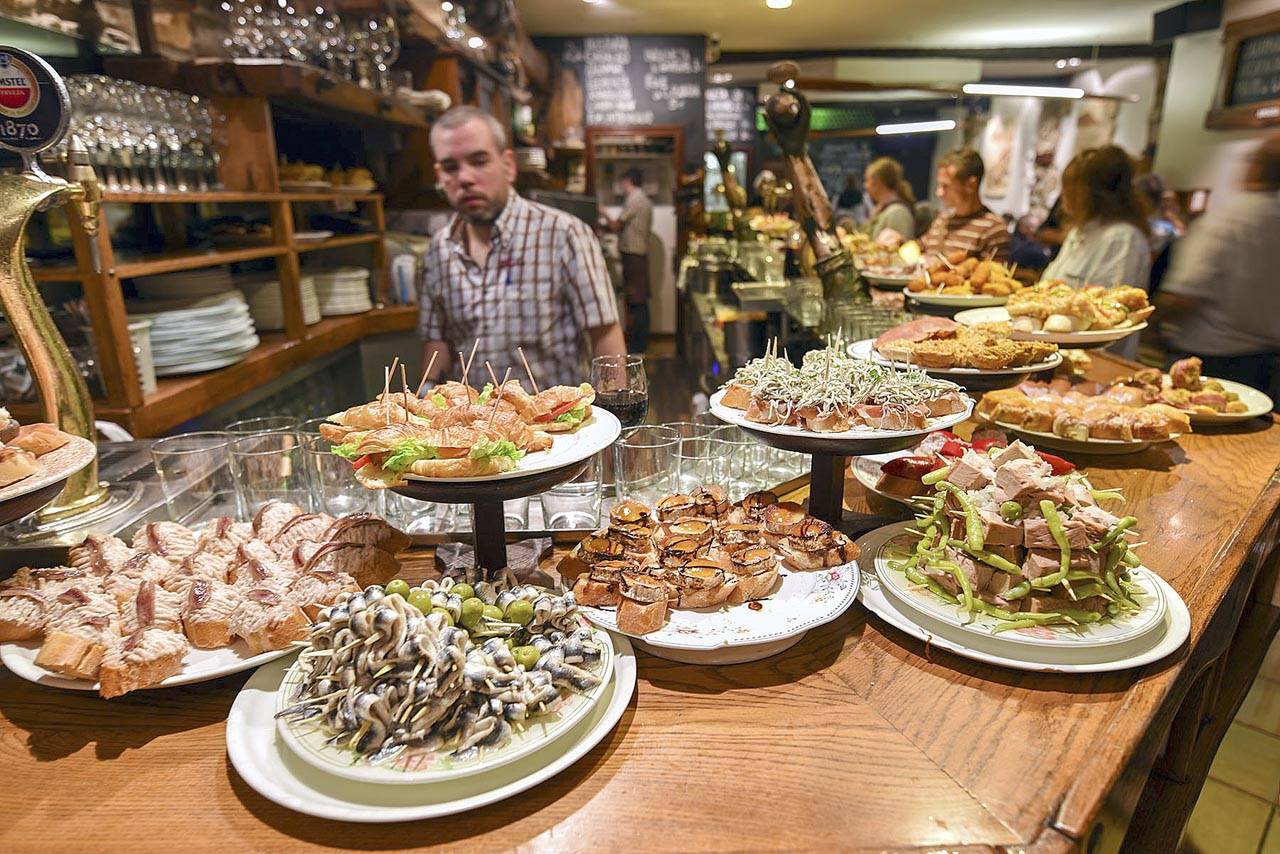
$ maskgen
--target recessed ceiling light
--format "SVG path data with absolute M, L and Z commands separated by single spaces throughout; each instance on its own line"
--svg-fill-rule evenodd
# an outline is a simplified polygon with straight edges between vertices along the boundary
M 1078 57 L 1073 57 L 1068 60 L 1068 64 L 1072 67 L 1079 67 L 1081 64 L 1081 59 Z
M 454 7 L 454 4 L 448 0 L 443 0 L 440 5 L 441 10 L 447 13 L 452 11 Z
M 717 72 L 712 75 L 711 80 L 713 84 L 722 85 L 732 81 L 733 77 L 732 73 L 724 72 Z
M 936 132 L 952 130 L 956 127 L 956 122 L 952 120 L 937 120 L 933 121 L 925 121 L 877 125 L 875 130 L 878 135 L 887 135 L 926 132 Z
M 778 9 L 778 10 L 790 8 L 792 4 L 792 0 L 765 0 L 766 6 L 771 9 Z
M 790 78 L 784 81 L 783 86 L 788 89 L 793 89 L 795 86 L 795 80 Z
M 1063 69 L 1067 67 L 1067 60 L 1063 59 L 1058 59 L 1055 63 L 1056 68 Z
M 480 49 L 485 46 L 485 42 L 483 38 L 477 35 L 473 35 L 468 39 L 467 43 L 470 48 L 476 49 Z
M 1085 93 L 1083 89 L 1072 87 L 1055 87 L 970 83 L 963 86 L 962 90 L 965 94 L 976 95 L 1000 95 L 1022 97 L 1063 98 L 1078 99 L 1083 97 Z

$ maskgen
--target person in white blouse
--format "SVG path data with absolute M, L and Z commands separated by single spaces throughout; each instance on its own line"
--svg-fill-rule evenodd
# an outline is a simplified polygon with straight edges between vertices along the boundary
M 1062 209 L 1072 225 L 1057 256 L 1044 271 L 1041 281 L 1062 281 L 1075 287 L 1093 284 L 1111 286 L 1119 283 L 1149 290 L 1151 267 L 1151 255 L 1147 205 L 1134 187 L 1134 164 L 1128 154 L 1115 145 L 1081 151 L 1063 172 Z M 1138 336 L 1132 335 L 1108 349 L 1131 360 L 1137 356 Z

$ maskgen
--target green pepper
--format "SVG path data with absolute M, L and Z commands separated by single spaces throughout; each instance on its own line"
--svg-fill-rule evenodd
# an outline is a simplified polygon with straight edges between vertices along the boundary
M 962 602 L 967 611 L 975 611 L 973 593 L 969 580 L 960 566 L 952 561 L 941 561 L 936 565 L 945 570 L 955 577 L 962 591 Z
M 968 547 L 976 551 L 982 550 L 984 545 L 984 538 L 981 519 L 976 508 L 969 497 L 964 491 L 948 482 L 944 481 L 939 484 L 940 488 L 955 496 L 964 514 L 966 535 L 965 540 Z
M 984 550 L 972 550 L 964 542 L 952 539 L 947 542 L 953 546 L 962 550 L 971 557 L 995 568 L 1013 575 L 1022 576 L 1021 567 L 1000 556 Z
M 1138 522 L 1135 516 L 1127 516 L 1117 522 L 1107 534 L 1096 544 L 1090 547 L 1092 551 L 1096 552 L 1111 545 L 1114 542 L 1128 529 Z
M 1060 567 L 1058 571 L 1032 580 L 1032 586 L 1041 589 L 1047 589 L 1062 583 L 1071 594 L 1069 583 L 1066 578 L 1069 568 L 1071 552 L 1063 526 L 1062 521 L 1052 501 L 1046 499 L 1041 501 L 1039 506 L 1055 542 L 1060 550 Z
M 951 470 L 951 466 L 946 466 L 927 473 L 920 478 L 923 485 L 931 485 L 944 480 Z
M 1002 595 L 1003 598 L 1010 601 L 1021 599 L 1030 593 L 1032 583 L 1029 579 L 1024 581 L 1006 590 Z
M 999 508 L 999 512 L 1002 519 L 1007 522 L 1012 522 L 1021 518 L 1023 510 L 1020 504 L 1014 501 L 1004 501 Z

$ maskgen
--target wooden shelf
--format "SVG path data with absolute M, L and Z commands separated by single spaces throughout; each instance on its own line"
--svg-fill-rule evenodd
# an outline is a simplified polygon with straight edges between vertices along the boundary
M 254 203 L 350 200 L 364 202 L 381 199 L 381 194 L 376 192 L 360 193 L 346 193 L 334 191 L 312 192 L 245 192 L 229 191 L 149 192 L 105 192 L 102 200 L 106 203 L 145 204 L 162 203 L 183 203 L 187 204 L 210 203 Z
M 410 305 L 383 308 L 357 315 L 327 318 L 307 328 L 306 338 L 299 340 L 288 339 L 283 333 L 261 333 L 262 343 L 242 361 L 228 367 L 205 373 L 158 379 L 156 392 L 146 397 L 140 408 L 114 407 L 100 400 L 94 403 L 96 418 L 119 423 L 138 437 L 157 436 L 232 399 L 245 392 L 269 382 L 310 361 L 346 347 L 368 336 L 413 330 L 418 322 L 418 306 Z M 17 420 L 29 422 L 40 418 L 36 403 L 8 404 L 9 410 Z
M 83 277 L 82 273 L 76 268 L 63 266 L 51 266 L 47 267 L 30 267 L 35 282 L 80 282 Z
M 115 270 L 116 275 L 121 278 L 168 273 L 280 256 L 289 252 L 284 246 L 270 245 L 210 250 L 185 250 L 145 256 L 132 261 L 118 261 Z
M 332 249 L 350 246 L 375 243 L 383 239 L 383 235 L 379 233 L 340 235 L 321 240 L 307 241 L 295 241 L 295 250 L 299 253 L 303 253 L 327 249 Z

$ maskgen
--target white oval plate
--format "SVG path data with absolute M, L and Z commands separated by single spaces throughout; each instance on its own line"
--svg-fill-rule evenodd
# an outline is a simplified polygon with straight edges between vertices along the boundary
M 244 361 L 251 349 L 238 354 L 205 361 L 193 362 L 165 367 L 156 367 L 156 376 L 169 376 L 204 372 L 229 366 Z
M 1181 648 L 1190 634 L 1190 615 L 1183 601 L 1167 582 L 1154 573 L 1150 576 L 1162 589 L 1169 606 L 1163 631 L 1124 645 L 1096 648 L 1068 648 L 1012 646 L 1002 644 L 997 637 L 986 638 L 972 633 L 960 632 L 947 625 L 906 609 L 885 593 L 874 573 L 868 572 L 860 588 L 859 600 L 870 612 L 899 630 L 925 643 L 927 648 L 939 648 L 969 659 L 995 666 L 1027 671 L 1071 674 L 1112 672 L 1144 666 L 1163 659 Z M 859 540 L 859 546 L 868 546 L 866 542 L 876 531 Z
M 208 681 L 254 668 L 292 653 L 293 647 L 256 654 L 241 640 L 236 640 L 231 646 L 212 649 L 199 649 L 191 646 L 184 658 L 182 671 L 144 690 L 185 685 Z M 16 675 L 37 684 L 69 690 L 98 692 L 100 683 L 64 677 L 36 665 L 35 661 L 41 646 L 41 641 L 0 643 L 0 662 Z
M 856 561 L 843 565 L 819 570 L 794 572 L 783 567 L 779 569 L 780 583 L 772 594 L 760 600 L 761 610 L 750 609 L 747 603 L 697 609 L 669 609 L 666 624 L 655 632 L 631 636 L 654 650 L 705 651 L 758 646 L 795 638 L 812 628 L 826 624 L 841 615 L 853 602 L 860 584 Z M 628 634 L 618 629 L 615 609 L 579 607 L 594 624 L 613 632 Z
M 1207 425 L 1233 423 L 1267 415 L 1274 409 L 1274 403 L 1268 395 L 1252 387 L 1231 380 L 1215 380 L 1223 385 L 1225 390 L 1235 393 L 1248 408 L 1247 412 L 1237 413 L 1198 413 L 1185 410 L 1193 425 L 1198 424 Z
M 1014 329 L 1009 336 L 1014 340 L 1032 340 L 1049 342 L 1067 346 L 1078 345 L 1100 345 L 1120 340 L 1146 328 L 1148 324 L 1144 321 L 1138 324 L 1116 328 L 1065 333 L 1046 332 L 1042 331 L 1028 332 Z M 991 308 L 976 308 L 957 313 L 953 318 L 958 322 L 971 326 L 981 323 L 1000 322 L 1010 322 L 1010 315 L 1002 306 Z
M 323 772 L 356 782 L 380 784 L 412 785 L 458 779 L 491 770 L 516 761 L 565 735 L 592 710 L 606 690 L 612 678 L 615 656 L 612 640 L 608 632 L 596 630 L 593 634 L 602 647 L 603 653 L 599 672 L 602 681 L 591 691 L 566 695 L 554 712 L 527 720 L 505 745 L 485 751 L 470 760 L 460 761 L 451 760 L 446 751 L 443 755 L 420 753 L 409 763 L 415 766 L 414 770 L 387 764 L 374 766 L 359 760 L 352 751 L 324 744 L 327 738 L 317 727 L 306 722 L 277 719 L 278 732 L 282 740 L 299 758 Z M 301 680 L 300 663 L 296 660 L 286 673 L 277 696 L 277 712 L 291 704 L 292 687 Z
M 901 276 L 883 275 L 871 273 L 864 270 L 860 271 L 861 276 L 874 286 L 883 289 L 904 289 L 915 277 L 911 275 Z
M 1017 426 L 993 420 L 995 426 L 1021 437 L 1025 437 L 1033 444 L 1071 453 L 1081 453 L 1099 455 L 1120 455 L 1139 452 L 1154 444 L 1161 444 L 1165 441 L 1173 441 L 1180 437 L 1179 433 L 1171 434 L 1170 439 L 1157 442 L 1146 440 L 1128 441 L 1109 439 L 1074 440 L 1054 434 L 1028 430 Z
M 887 358 L 874 349 L 874 339 L 866 339 L 850 343 L 846 348 L 849 355 L 856 358 L 868 359 L 897 368 L 916 367 L 931 375 L 942 376 L 999 376 L 1037 373 L 1054 369 L 1061 363 L 1063 358 L 1061 353 L 1054 353 L 1048 360 L 1023 366 L 1001 369 L 981 369 L 968 367 L 952 368 L 940 368 L 926 367 Z
M 68 478 L 88 466 L 96 457 L 96 444 L 79 436 L 70 436 L 70 442 L 37 458 L 40 470 L 23 479 L 14 482 L 0 489 L 0 504 L 16 499 Z
M 226 726 L 227 752 L 232 765 L 248 785 L 267 799 L 288 809 L 320 818 L 359 823 L 385 823 L 433 818 L 471 810 L 511 797 L 545 781 L 577 761 L 610 733 L 627 709 L 636 685 L 636 660 L 629 640 L 614 637 L 616 655 L 613 680 L 589 714 L 563 737 L 512 764 L 461 780 L 405 786 L 390 786 L 353 782 L 322 772 L 302 762 L 280 741 L 275 724 L 276 694 L 287 667 L 283 661 L 262 668 L 250 678 L 230 709 Z
M 591 416 L 572 433 L 549 433 L 553 440 L 553 446 L 546 450 L 527 454 L 519 460 L 515 469 L 497 474 L 464 478 L 431 478 L 410 474 L 405 477 L 411 481 L 467 483 L 510 479 L 565 467 L 587 459 L 608 447 L 619 437 L 621 430 L 620 422 L 613 414 L 599 407 L 593 406 Z
M 1012 630 L 997 634 L 993 630 L 999 621 L 987 615 L 971 615 L 960 606 L 941 601 L 928 590 L 915 588 L 906 579 L 904 574 L 889 567 L 888 548 L 897 540 L 909 546 L 915 539 L 905 532 L 910 523 L 885 527 L 869 534 L 869 539 L 878 544 L 869 559 L 861 561 L 864 567 L 871 561 L 882 588 L 898 601 L 919 613 L 952 626 L 961 631 L 987 637 L 993 637 L 1011 644 L 1050 647 L 1098 647 L 1127 643 L 1158 630 L 1164 623 L 1168 607 L 1161 587 L 1150 578 L 1154 574 L 1143 566 L 1133 571 L 1134 579 L 1144 590 L 1135 597 L 1143 609 L 1136 614 L 1074 628 L 1066 626 L 1040 627 Z
M 916 455 L 913 448 L 897 452 L 859 456 L 852 461 L 851 468 L 855 479 L 868 491 L 889 500 L 911 507 L 903 498 L 881 490 L 877 486 L 882 475 L 881 466 L 888 461 L 896 458 Z M 921 489 L 927 492 L 930 488 L 922 484 Z
M 726 390 L 721 389 L 710 397 L 710 410 L 719 419 L 751 431 L 812 439 L 853 440 L 860 439 L 883 439 L 925 435 L 935 430 L 946 429 L 967 420 L 973 409 L 973 400 L 961 390 L 960 395 L 967 405 L 963 411 L 946 416 L 928 419 L 926 425 L 915 429 L 892 431 L 863 427 L 847 431 L 827 433 L 817 432 L 790 425 L 768 425 L 746 420 L 745 410 L 738 410 L 725 406 L 721 402 Z
M 923 304 L 947 307 L 963 307 L 972 308 L 1002 306 L 1009 300 L 1007 296 L 943 294 L 926 291 L 922 292 L 916 292 L 906 291 L 907 295 L 910 299 Z

